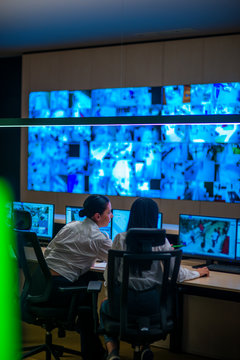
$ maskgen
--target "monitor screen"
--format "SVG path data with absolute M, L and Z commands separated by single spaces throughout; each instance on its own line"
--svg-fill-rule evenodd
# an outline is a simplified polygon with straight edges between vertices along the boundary
M 235 260 L 236 240 L 236 234 L 237 220 L 230 218 L 215 217 L 203 216 L 180 214 L 179 219 L 179 243 L 185 246 L 182 247 L 184 257 L 204 258 L 207 260 Z
M 240 219 L 238 219 L 237 226 L 237 235 L 236 250 L 236 259 L 239 263 L 240 261 Z
M 130 214 L 130 210 L 114 209 L 113 209 L 112 228 L 112 239 L 114 240 L 115 237 L 118 233 L 125 232 L 127 229 L 128 222 Z M 161 229 L 162 227 L 162 213 L 159 212 L 158 219 L 158 228 Z
M 66 224 L 72 221 L 82 221 L 87 217 L 80 217 L 79 215 L 79 211 L 83 208 L 81 207 L 66 206 L 65 208 L 66 220 Z M 100 228 L 100 231 L 105 232 L 107 233 L 110 239 L 111 239 L 111 222 L 110 222 L 107 227 L 104 227 Z
M 51 240 L 53 236 L 54 216 L 54 205 L 52 204 L 31 203 L 29 202 L 13 202 L 13 210 L 24 210 L 30 212 L 32 219 L 32 226 L 30 230 L 36 232 L 37 235 L 39 239 L 44 240 Z

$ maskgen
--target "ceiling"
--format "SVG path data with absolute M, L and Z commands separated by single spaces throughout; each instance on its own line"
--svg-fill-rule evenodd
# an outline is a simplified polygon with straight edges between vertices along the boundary
M 25 53 L 42 51 L 70 49 L 111 44 L 118 44 L 135 43 L 148 41 L 165 40 L 240 33 L 240 0 L 0 0 L 0 57 L 18 56 Z

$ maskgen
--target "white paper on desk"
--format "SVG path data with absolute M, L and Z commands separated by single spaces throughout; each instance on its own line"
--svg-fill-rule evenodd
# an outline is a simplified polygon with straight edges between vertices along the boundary
M 96 262 L 93 267 L 99 269 L 105 269 L 106 267 L 106 262 Z

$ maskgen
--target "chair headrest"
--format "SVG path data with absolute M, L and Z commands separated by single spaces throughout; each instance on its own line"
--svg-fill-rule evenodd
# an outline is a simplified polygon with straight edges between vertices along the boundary
M 127 251 L 136 252 L 143 252 L 152 251 L 152 247 L 163 245 L 165 242 L 166 235 L 166 231 L 161 229 L 145 228 L 133 228 L 128 230 L 126 237 L 126 239 Z
M 28 212 L 24 210 L 14 210 L 13 213 L 13 225 L 14 229 L 21 230 L 30 230 L 32 225 L 32 218 L 30 212 Z

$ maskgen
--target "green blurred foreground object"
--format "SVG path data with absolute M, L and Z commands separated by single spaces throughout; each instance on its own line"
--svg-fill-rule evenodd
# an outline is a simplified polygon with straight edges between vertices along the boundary
M 4 180 L 0 178 L 0 359 L 5 360 L 18 360 L 21 358 L 20 325 L 19 293 L 19 283 L 16 253 L 16 248 L 15 239 L 11 225 L 11 206 L 12 196 L 11 191 L 8 185 Z

